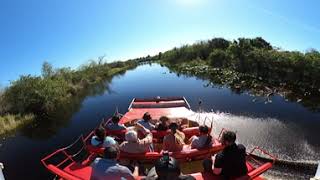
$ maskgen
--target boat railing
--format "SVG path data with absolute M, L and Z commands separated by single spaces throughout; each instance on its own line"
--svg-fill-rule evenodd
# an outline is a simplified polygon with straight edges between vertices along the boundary
M 265 150 L 257 146 L 258 147 L 254 147 L 248 154 L 247 152 L 247 161 L 253 162 L 252 163 L 252 165 L 255 164 L 258 166 L 257 168 L 249 173 L 250 178 L 254 178 L 257 177 L 266 171 L 271 168 L 276 161 L 277 160 L 276 156 L 275 156 L 271 154 Z M 262 154 L 267 156 L 271 159 L 271 163 L 270 161 L 266 162 L 259 161 L 255 158 L 258 157 L 260 157 L 253 153 L 257 151 Z
M 218 136 L 218 139 L 221 143 L 221 139 L 223 132 L 227 131 L 227 129 L 226 128 L 222 128 Z
M 3 172 L 4 166 L 1 162 L 0 164 L 0 180 L 5 180 Z
M 132 109 L 133 108 L 161 108 L 180 107 L 186 107 L 187 109 L 191 109 L 190 105 L 186 99 L 185 97 L 158 97 L 160 96 L 153 98 L 134 98 L 131 102 L 128 108 L 128 110 Z
M 253 148 L 248 154 L 249 155 L 254 155 L 254 152 L 258 151 L 263 154 L 268 156 L 268 158 L 269 156 L 273 164 L 276 162 L 277 158 L 277 157 L 271 154 L 265 150 L 257 146 Z
M 190 108 L 191 110 L 191 107 L 189 103 L 183 95 L 183 98 L 189 110 Z
M 85 141 L 82 135 L 76 139 L 73 143 L 65 147 L 61 148 L 41 159 L 42 164 L 47 168 L 49 169 L 48 166 L 49 164 L 53 165 L 58 168 L 62 168 L 63 165 L 69 164 L 74 162 L 78 162 L 77 158 L 81 153 L 85 151 Z M 60 160 L 53 161 L 54 158 L 59 156 L 62 157 Z M 75 152 L 71 153 L 71 149 L 72 151 L 74 147 L 76 149 Z
M 320 161 L 319 163 L 314 177 L 309 180 L 320 180 Z

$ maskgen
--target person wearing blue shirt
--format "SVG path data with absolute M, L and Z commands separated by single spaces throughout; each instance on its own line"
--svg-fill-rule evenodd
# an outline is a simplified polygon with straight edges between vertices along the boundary
M 155 129 L 155 125 L 150 122 L 151 118 L 152 120 L 151 116 L 147 111 L 145 114 L 144 112 L 143 118 L 137 122 L 139 124 L 145 127 L 146 129 L 151 130 Z
M 116 145 L 117 143 L 114 139 L 114 138 L 107 136 L 106 135 L 105 129 L 101 126 L 96 129 L 95 130 L 94 134 L 95 134 L 91 139 L 91 145 L 98 147 L 108 147 L 112 145 Z
M 114 146 L 106 147 L 104 153 L 104 158 L 96 158 L 91 165 L 92 169 L 91 180 L 103 180 L 107 179 L 122 180 L 134 180 L 139 174 L 139 169 L 137 165 L 134 166 L 134 170 L 133 173 L 125 166 L 119 165 L 117 161 L 120 151 L 117 145 L 112 145 Z
M 125 130 L 126 128 L 127 127 L 122 124 L 119 124 L 120 118 L 120 116 L 118 115 L 116 115 L 112 117 L 111 122 L 106 125 L 106 129 L 111 130 L 117 131 L 118 130 Z

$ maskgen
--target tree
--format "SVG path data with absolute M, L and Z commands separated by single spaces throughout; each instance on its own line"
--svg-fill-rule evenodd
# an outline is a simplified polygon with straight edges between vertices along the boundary
M 210 53 L 209 58 L 211 66 L 219 68 L 223 67 L 227 67 L 229 63 L 229 58 L 230 58 L 226 53 L 226 52 L 220 49 L 215 49 L 214 51 Z
M 222 49 L 224 50 L 228 48 L 230 44 L 230 42 L 222 38 L 216 38 L 212 39 L 208 41 L 209 47 L 211 50 L 214 49 Z
M 53 66 L 49 63 L 46 61 L 42 64 L 42 74 L 43 78 L 48 78 L 53 76 L 54 74 Z
M 251 39 L 251 45 L 254 47 L 263 49 L 272 50 L 272 47 L 270 43 L 266 41 L 262 38 L 261 37 L 257 37 L 253 39 Z

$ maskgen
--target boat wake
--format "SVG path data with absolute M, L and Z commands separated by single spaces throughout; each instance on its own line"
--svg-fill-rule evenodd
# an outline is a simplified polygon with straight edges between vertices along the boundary
M 310 144 L 306 138 L 304 138 L 304 132 L 293 124 L 281 122 L 281 121 L 275 118 L 258 118 L 245 116 L 241 116 L 220 112 L 209 112 L 195 113 L 189 117 L 192 120 L 199 122 L 200 125 L 204 123 L 209 126 L 213 120 L 213 135 L 217 137 L 222 128 L 223 128 L 237 132 L 237 141 L 245 145 L 248 150 L 258 146 L 277 156 L 278 160 L 276 164 L 291 167 L 305 167 L 316 168 L 317 164 L 320 159 L 320 148 Z

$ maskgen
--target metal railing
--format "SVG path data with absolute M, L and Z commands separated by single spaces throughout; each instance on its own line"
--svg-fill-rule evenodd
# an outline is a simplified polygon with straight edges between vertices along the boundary
M 3 172 L 4 166 L 1 162 L 0 164 L 0 180 L 5 180 Z

